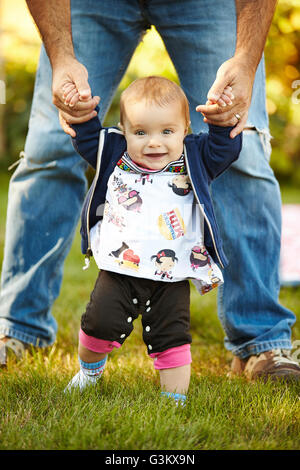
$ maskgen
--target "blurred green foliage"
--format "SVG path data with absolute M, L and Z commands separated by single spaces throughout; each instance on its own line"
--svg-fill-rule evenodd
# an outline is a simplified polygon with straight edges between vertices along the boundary
M 271 164 L 280 182 L 285 184 L 300 185 L 300 5 L 298 1 L 279 1 L 269 33 L 265 49 L 267 81 L 267 100 L 272 138 L 272 151 Z
M 272 150 L 271 164 L 279 181 L 285 184 L 300 185 L 300 74 L 299 70 L 300 56 L 300 8 L 298 0 L 281 1 L 278 4 L 266 44 L 265 51 L 267 78 L 267 101 L 272 138 Z M 33 44 L 28 44 L 28 54 L 19 54 L 17 61 L 11 59 L 8 53 L 5 62 L 6 103 L 3 121 L 5 140 L 5 151 L 0 160 L 0 166 L 4 168 L 17 159 L 20 152 L 23 148 L 27 131 L 29 117 L 34 84 L 35 66 L 32 65 L 32 52 Z M 138 48 L 126 74 L 122 81 L 113 101 L 105 120 L 106 125 L 117 124 L 119 115 L 119 96 L 122 90 L 136 77 L 155 73 L 166 76 L 171 79 L 177 80 L 176 73 L 157 33 L 152 29 Z M 13 38 L 15 48 L 17 38 Z
M 34 84 L 34 72 L 26 70 L 22 64 L 14 62 L 7 61 L 5 65 L 6 99 L 6 104 L 3 122 L 5 139 L 5 152 L 4 156 L 1 160 L 6 166 L 17 158 L 21 150 L 23 150 L 25 138 L 27 132 Z

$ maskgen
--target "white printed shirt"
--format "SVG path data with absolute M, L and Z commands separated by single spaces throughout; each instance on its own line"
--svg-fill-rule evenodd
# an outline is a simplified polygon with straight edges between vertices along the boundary
M 109 178 L 103 220 L 95 225 L 90 232 L 93 255 L 98 267 L 105 270 L 138 277 L 169 282 L 174 282 L 186 279 L 197 280 L 198 291 L 202 294 L 223 283 L 222 272 L 212 259 L 205 247 L 203 237 L 203 217 L 195 198 L 185 167 L 183 155 L 178 161 L 170 163 L 160 171 L 142 169 L 133 162 L 125 152 Z

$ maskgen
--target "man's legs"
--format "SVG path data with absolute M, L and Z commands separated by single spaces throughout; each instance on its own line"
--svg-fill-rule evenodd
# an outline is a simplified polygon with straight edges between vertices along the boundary
M 279 268 L 281 225 L 281 202 L 279 186 L 268 163 L 267 152 L 263 149 L 262 139 L 268 138 L 254 131 L 245 131 L 243 149 L 239 161 L 213 183 L 213 192 L 217 219 L 219 223 L 224 242 L 224 249 L 230 260 L 229 266 L 224 270 L 224 284 L 219 291 L 218 302 L 219 316 L 226 334 L 225 344 L 229 350 L 243 359 L 251 355 L 278 348 L 291 349 L 291 327 L 295 321 L 294 314 L 278 303 L 279 287 Z
M 281 221 L 281 202 L 278 184 L 268 162 L 269 156 L 268 120 L 265 105 L 265 79 L 263 61 L 258 69 L 254 86 L 252 102 L 248 118 L 248 126 L 254 126 L 257 130 L 245 132 L 243 149 L 238 161 L 212 184 L 212 193 L 215 205 L 217 218 L 224 241 L 224 247 L 230 263 L 224 274 L 225 283 L 219 292 L 219 316 L 226 335 L 225 343 L 226 347 L 241 358 L 275 348 L 291 348 L 291 327 L 296 317 L 288 310 L 278 303 L 279 284 L 278 273 Z M 200 114 L 195 112 L 196 105 L 205 103 L 207 93 L 215 78 L 218 67 L 234 54 L 236 22 L 234 1 L 227 2 L 225 7 L 221 0 L 212 2 L 195 0 L 172 2 L 172 11 L 167 1 L 153 0 L 148 7 L 150 20 L 157 26 L 178 73 L 182 85 L 190 102 L 193 132 L 208 131 Z
M 62 276 L 62 265 L 71 245 L 86 187 L 86 183 L 84 174 L 86 166 L 74 152 L 70 140 L 67 135 L 60 131 L 56 108 L 52 105 L 51 88 L 51 68 L 43 48 L 36 77 L 35 89 L 28 133 L 25 145 L 25 155 L 10 181 L 6 228 L 6 237 L 1 282 L 0 311 L 0 333 L 13 337 L 25 342 L 40 346 L 46 346 L 54 341 L 56 333 L 56 323 L 51 314 L 51 306 L 58 294 Z
M 34 345 L 45 346 L 50 345 L 55 340 L 57 325 L 51 313 L 52 304 L 59 294 L 63 271 L 63 264 L 71 246 L 86 188 L 85 172 L 86 164 L 74 151 L 69 137 L 60 128 L 57 109 L 52 105 L 51 82 L 51 68 L 44 49 L 42 51 L 36 81 L 28 134 L 25 146 L 25 158 L 21 161 L 10 182 L 4 259 L 2 270 L 0 306 L 0 333 Z M 102 1 L 101 6 L 95 1 L 82 2 L 75 0 L 72 4 L 72 23 L 74 44 L 77 58 L 86 65 L 93 94 L 101 96 L 101 113 L 103 117 L 126 68 L 133 52 L 146 25 L 138 10 L 125 0 Z

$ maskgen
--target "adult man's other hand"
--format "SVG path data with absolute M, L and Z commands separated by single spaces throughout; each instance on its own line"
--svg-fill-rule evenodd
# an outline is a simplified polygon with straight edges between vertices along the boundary
M 248 111 L 251 101 L 252 91 L 255 75 L 255 69 L 248 63 L 247 58 L 241 55 L 236 55 L 223 63 L 218 69 L 215 81 L 209 91 L 207 97 L 210 104 L 200 105 L 196 107 L 197 111 L 202 113 L 204 117 L 204 121 L 211 124 L 223 126 L 235 126 L 231 132 L 229 137 L 233 138 L 242 131 L 247 121 Z M 231 86 L 234 97 L 232 101 L 232 105 L 220 106 L 217 104 L 211 104 L 217 102 L 226 86 Z

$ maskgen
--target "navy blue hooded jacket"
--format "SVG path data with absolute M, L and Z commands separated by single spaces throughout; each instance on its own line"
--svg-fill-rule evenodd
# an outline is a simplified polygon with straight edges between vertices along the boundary
M 222 267 L 226 266 L 228 262 L 222 247 L 222 243 L 214 213 L 213 206 L 209 191 L 210 182 L 222 173 L 238 158 L 242 144 L 242 135 L 240 134 L 233 139 L 228 136 L 233 127 L 224 127 L 209 125 L 209 133 L 191 134 L 187 135 L 184 140 L 184 152 L 187 171 L 200 209 L 204 216 L 204 243 L 214 261 Z M 103 210 L 106 197 L 108 180 L 117 163 L 127 149 L 126 141 L 122 132 L 115 127 L 103 128 L 97 116 L 89 121 L 72 126 L 76 133 L 76 137 L 72 139 L 74 148 L 96 171 L 93 182 L 86 196 L 82 210 L 81 219 L 82 252 L 88 257 L 92 256 L 90 244 L 90 230 L 103 216 Z

